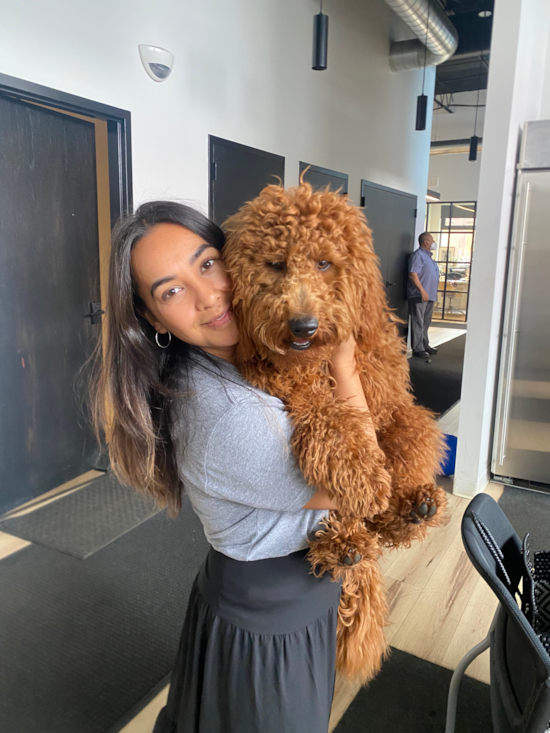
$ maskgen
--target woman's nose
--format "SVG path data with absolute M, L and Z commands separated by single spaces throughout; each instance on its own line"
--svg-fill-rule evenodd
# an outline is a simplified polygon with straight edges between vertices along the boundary
M 196 305 L 199 310 L 206 309 L 214 305 L 218 298 L 218 293 L 211 283 L 202 282 L 197 286 L 196 295 Z

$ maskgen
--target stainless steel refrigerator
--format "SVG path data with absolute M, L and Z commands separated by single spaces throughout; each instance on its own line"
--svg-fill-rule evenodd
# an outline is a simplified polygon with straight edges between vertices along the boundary
M 492 471 L 496 478 L 515 485 L 550 491 L 550 121 L 527 122 L 524 128 L 517 177 L 503 327 L 492 462 Z

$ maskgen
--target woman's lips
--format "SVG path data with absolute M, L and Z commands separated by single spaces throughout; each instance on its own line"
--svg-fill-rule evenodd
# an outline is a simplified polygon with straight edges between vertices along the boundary
M 203 325 L 213 328 L 219 328 L 229 323 L 233 319 L 233 315 L 230 309 L 227 309 L 221 316 L 214 320 Z

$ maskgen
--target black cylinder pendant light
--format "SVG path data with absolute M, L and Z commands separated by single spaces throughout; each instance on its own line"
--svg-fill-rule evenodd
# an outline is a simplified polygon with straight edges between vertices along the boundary
M 416 122 L 415 127 L 416 131 L 423 131 L 426 129 L 427 107 L 428 97 L 424 93 L 427 54 L 427 44 L 429 24 L 429 20 L 430 4 L 428 3 L 427 21 L 426 28 L 426 36 L 424 54 L 423 82 L 422 85 L 422 94 L 417 97 Z
M 313 57 L 312 70 L 327 70 L 328 38 L 328 16 L 322 12 L 322 0 L 321 0 L 320 13 L 314 16 L 313 51 Z
M 469 162 L 475 162 L 477 159 L 477 157 L 479 138 L 477 135 L 477 121 L 479 105 L 480 86 L 481 74 L 482 57 L 480 54 L 480 60 L 478 80 L 478 84 L 477 97 L 475 117 L 474 130 L 474 135 L 470 139 Z
M 477 160 L 477 153 L 479 141 L 479 137 L 475 135 L 470 138 L 469 161 L 473 162 Z
M 422 131 L 426 129 L 427 107 L 427 103 L 428 99 L 427 95 L 423 94 L 417 97 L 416 125 L 415 129 L 418 131 Z

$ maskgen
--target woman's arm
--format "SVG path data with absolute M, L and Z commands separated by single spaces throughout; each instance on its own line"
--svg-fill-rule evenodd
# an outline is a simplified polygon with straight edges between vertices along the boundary
M 376 433 L 372 421 L 368 405 L 357 369 L 355 354 L 356 341 L 351 335 L 350 338 L 336 349 L 329 364 L 329 370 L 336 383 L 334 387 L 335 396 L 344 401 L 350 406 L 365 412 L 365 429 L 369 437 L 377 443 Z
M 348 405 L 366 412 L 365 430 L 372 441 L 377 442 L 376 435 L 370 415 L 368 406 L 356 366 L 355 351 L 356 342 L 352 335 L 347 341 L 336 348 L 329 364 L 329 371 L 335 382 L 333 389 L 336 397 L 345 401 Z M 338 510 L 337 504 L 323 490 L 317 490 L 313 497 L 303 508 L 317 510 Z
M 327 493 L 321 490 L 317 489 L 316 492 L 306 505 L 303 506 L 303 509 L 314 510 L 338 510 L 339 508 L 335 501 L 329 497 Z

